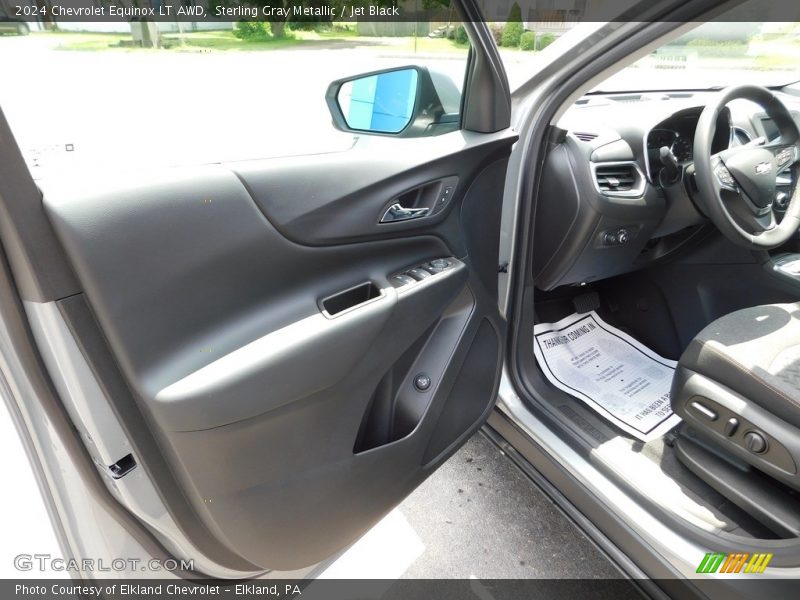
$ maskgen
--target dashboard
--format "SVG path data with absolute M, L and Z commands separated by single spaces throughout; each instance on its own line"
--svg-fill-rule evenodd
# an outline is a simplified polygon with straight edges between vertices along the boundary
M 654 177 L 661 168 L 659 156 L 659 152 L 662 147 L 668 148 L 680 164 L 693 161 L 693 152 L 694 136 L 702 109 L 692 108 L 672 115 L 648 131 L 646 138 L 647 160 L 648 172 Z M 729 147 L 735 141 L 731 136 L 732 128 L 730 120 L 730 109 L 722 111 L 718 120 L 712 146 L 712 153 L 719 152 Z
M 652 165 L 659 157 L 658 152 L 661 147 L 667 147 L 680 163 L 692 160 L 693 140 L 695 120 L 685 118 L 670 127 L 666 125 L 650 131 L 647 138 L 648 162 Z
M 709 222 L 692 199 L 694 138 L 700 114 L 718 91 L 650 93 L 593 94 L 582 98 L 563 114 L 556 125 L 557 137 L 546 158 L 536 202 L 534 230 L 534 284 L 541 289 L 548 290 L 565 285 L 578 285 L 643 268 L 657 261 L 667 260 L 695 238 L 708 232 Z M 720 113 L 712 142 L 712 153 L 762 138 L 773 142 L 780 133 L 759 105 L 745 100 L 734 100 Z M 780 98 L 800 124 L 800 98 L 778 92 Z M 677 170 L 681 177 L 664 177 Z

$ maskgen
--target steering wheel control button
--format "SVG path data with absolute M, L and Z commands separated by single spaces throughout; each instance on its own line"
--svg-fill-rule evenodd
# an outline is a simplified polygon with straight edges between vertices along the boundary
M 716 421 L 718 417 L 717 413 L 712 410 L 699 402 L 694 401 L 689 404 L 695 413 L 695 414 L 710 422 Z
M 778 168 L 782 168 L 794 160 L 795 156 L 795 150 L 792 146 L 792 148 L 785 148 L 778 152 L 775 156 Z
M 735 181 L 730 173 L 726 167 L 720 164 L 715 169 L 715 173 L 719 181 L 724 187 L 733 188 L 735 187 Z
M 427 374 L 421 373 L 416 375 L 414 381 L 414 386 L 418 391 L 422 392 L 426 391 L 431 387 L 432 381 L 430 377 Z
M 765 452 L 767 448 L 767 443 L 764 437 L 759 432 L 751 431 L 746 433 L 744 437 L 745 446 L 751 453 L 760 454 Z
M 727 437 L 731 437 L 735 434 L 738 429 L 739 425 L 739 421 L 734 417 L 730 417 L 727 421 L 724 428 L 724 432 Z

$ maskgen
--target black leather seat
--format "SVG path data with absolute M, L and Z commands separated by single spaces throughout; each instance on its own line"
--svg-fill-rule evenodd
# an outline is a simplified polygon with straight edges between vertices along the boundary
M 673 410 L 697 430 L 702 437 L 799 490 L 800 480 L 797 466 L 800 462 L 800 303 L 758 306 L 734 312 L 711 323 L 696 336 L 681 356 L 673 383 L 672 394 Z

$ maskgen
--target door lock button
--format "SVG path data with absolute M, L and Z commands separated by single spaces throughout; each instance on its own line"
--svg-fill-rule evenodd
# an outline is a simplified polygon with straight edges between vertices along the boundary
M 439 197 L 437 204 L 443 206 L 447 203 L 450 198 L 452 194 L 453 188 L 448 186 L 443 189 Z

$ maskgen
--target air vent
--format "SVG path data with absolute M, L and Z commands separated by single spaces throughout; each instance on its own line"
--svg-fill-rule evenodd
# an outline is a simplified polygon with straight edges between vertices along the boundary
M 580 140 L 585 142 L 589 142 L 597 138 L 598 134 L 593 133 L 581 132 L 575 132 L 574 135 Z
M 593 164 L 595 181 L 598 189 L 601 193 L 608 195 L 631 196 L 640 196 L 643 191 L 643 187 L 644 179 L 640 171 L 634 163 L 607 163 L 605 164 Z

